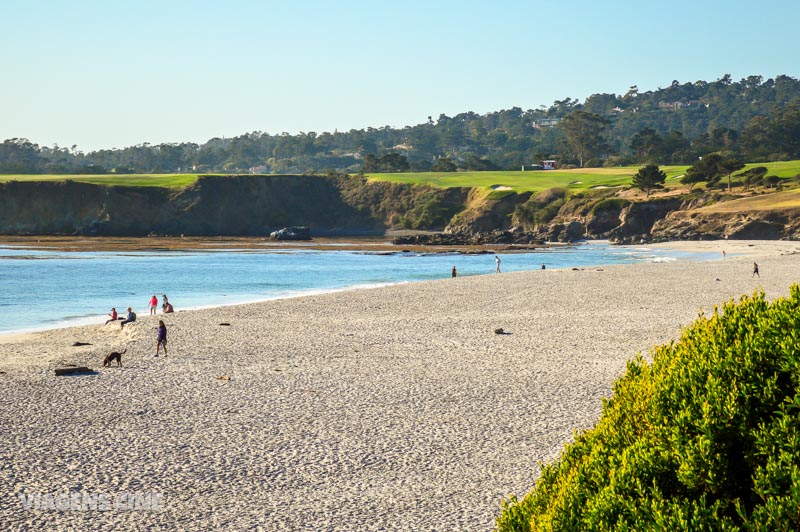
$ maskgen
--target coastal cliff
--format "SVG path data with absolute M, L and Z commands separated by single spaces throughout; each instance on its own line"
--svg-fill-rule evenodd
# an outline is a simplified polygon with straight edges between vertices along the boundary
M 311 226 L 314 236 L 381 234 L 391 226 L 442 229 L 455 213 L 462 209 L 467 189 L 439 189 L 427 186 L 367 182 L 364 178 L 339 176 L 276 176 L 202 176 L 191 186 L 183 188 L 105 186 L 74 182 L 11 182 L 0 184 L 0 233 L 9 235 L 32 234 L 72 234 L 118 236 L 142 236 L 150 234 L 209 236 L 217 235 L 264 236 L 281 227 L 296 225 Z
M 565 189 L 551 189 L 540 192 L 489 191 L 481 188 L 438 188 L 433 186 L 370 181 L 363 177 L 337 174 L 326 176 L 269 175 L 251 176 L 200 176 L 194 184 L 183 188 L 96 185 L 72 181 L 0 183 L 0 233 L 8 235 L 58 235 L 141 236 L 152 234 L 198 236 L 265 236 L 284 226 L 309 226 L 313 236 L 350 236 L 383 234 L 387 229 L 418 229 L 444 231 L 448 238 L 432 239 L 430 243 L 510 242 L 514 243 L 567 242 L 583 239 L 608 239 L 621 243 L 728 238 L 741 239 L 800 239 L 800 209 L 761 204 L 758 208 L 744 198 L 718 192 L 688 193 L 650 198 L 633 197 L 627 190 L 600 190 L 569 195 Z
M 502 235 L 524 235 L 527 241 L 569 242 L 584 239 L 607 239 L 620 243 L 655 242 L 677 240 L 700 240 L 724 238 L 769 240 L 784 239 L 800 239 L 800 209 L 783 207 L 776 199 L 773 206 L 755 205 L 746 202 L 747 198 L 713 192 L 684 194 L 646 199 L 628 199 L 625 194 L 618 191 L 583 193 L 568 197 L 564 189 L 550 189 L 536 195 L 509 193 L 498 200 L 489 198 L 481 202 L 469 202 L 466 209 L 452 220 L 444 232 L 463 236 L 467 241 L 474 240 L 474 236 L 489 232 Z

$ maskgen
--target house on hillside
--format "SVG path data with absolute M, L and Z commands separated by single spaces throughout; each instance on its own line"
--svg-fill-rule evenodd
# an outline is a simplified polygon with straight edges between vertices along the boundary
M 532 126 L 537 129 L 548 128 L 556 127 L 561 120 L 561 118 L 546 118 L 542 119 L 533 121 Z
M 522 165 L 521 170 L 522 172 L 529 171 L 550 170 L 554 170 L 558 168 L 558 160 L 542 160 L 538 164 L 528 165 Z
M 268 168 L 268 167 L 264 165 L 260 165 L 258 166 L 252 167 L 248 169 L 249 173 L 252 174 L 263 174 L 267 172 Z

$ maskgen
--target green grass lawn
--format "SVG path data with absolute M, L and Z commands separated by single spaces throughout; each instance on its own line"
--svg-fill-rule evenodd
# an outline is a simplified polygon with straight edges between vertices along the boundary
M 516 192 L 531 191 L 535 192 L 558 187 L 577 192 L 595 187 L 613 187 L 630 185 L 632 176 L 639 170 L 638 166 L 610 168 L 590 168 L 566 170 L 536 171 L 507 171 L 432 173 L 411 173 L 367 174 L 371 180 L 416 184 L 425 184 L 441 187 L 476 187 L 488 189 L 494 186 L 509 187 Z M 64 181 L 69 179 L 80 182 L 107 185 L 134 186 L 154 186 L 176 188 L 188 186 L 197 180 L 199 174 L 117 174 L 95 175 L 18 175 L 0 175 L 0 182 L 15 181 Z M 800 174 L 800 160 L 794 161 L 767 163 L 751 163 L 746 167 L 767 166 L 769 175 L 787 178 Z M 677 183 L 677 179 L 685 173 L 688 166 L 661 166 L 667 175 L 667 186 Z
M 180 188 L 193 184 L 197 179 L 199 174 L 112 174 L 90 175 L 53 175 L 49 174 L 27 175 L 16 174 L 12 175 L 0 175 L 0 182 L 17 181 L 61 181 L 72 180 L 78 182 L 102 185 L 137 186 L 151 186 L 173 188 Z
M 369 178 L 374 180 L 407 183 L 421 183 L 441 187 L 481 187 L 506 186 L 517 192 L 530 191 L 536 192 L 556 187 L 565 188 L 574 192 L 599 187 L 630 186 L 632 177 L 638 170 L 639 166 L 610 168 L 590 168 L 566 170 L 532 171 L 503 171 L 481 172 L 421 173 L 368 174 Z M 745 169 L 757 166 L 764 166 L 769 169 L 767 175 L 776 175 L 783 178 L 788 178 L 800 174 L 800 160 L 781 162 L 748 164 Z M 678 178 L 684 175 L 689 165 L 681 166 L 663 166 L 659 167 L 667 174 L 667 186 L 677 183 Z
M 500 171 L 478 172 L 426 173 L 368 174 L 369 178 L 378 181 L 386 181 L 408 183 L 422 183 L 440 187 L 483 187 L 504 186 L 518 192 L 527 191 L 539 191 L 557 187 L 575 191 L 585 190 L 595 187 L 612 187 L 630 185 L 632 176 L 638 171 L 639 167 L 628 167 L 538 171 Z M 684 174 L 687 166 L 661 167 L 667 174 L 668 178 Z
M 775 175 L 782 178 L 789 178 L 800 175 L 800 160 L 795 160 L 791 161 L 786 161 L 767 163 L 748 163 L 743 171 L 744 171 L 750 168 L 763 166 L 769 169 L 766 175 Z

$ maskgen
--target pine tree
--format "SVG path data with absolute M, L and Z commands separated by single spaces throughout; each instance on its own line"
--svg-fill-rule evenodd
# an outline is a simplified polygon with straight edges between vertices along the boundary
M 640 169 L 633 177 L 632 184 L 641 190 L 646 192 L 648 199 L 651 191 L 651 190 L 664 188 L 664 183 L 666 179 L 666 174 L 659 169 L 658 165 L 652 164 L 648 164 Z

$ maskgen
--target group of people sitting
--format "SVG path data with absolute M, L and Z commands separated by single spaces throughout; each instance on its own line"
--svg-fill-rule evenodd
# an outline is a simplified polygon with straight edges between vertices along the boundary
M 127 307 L 127 311 L 125 317 L 120 317 L 115 307 L 112 307 L 109 317 L 111 317 L 104 323 L 107 324 L 113 322 L 119 321 L 122 329 L 126 323 L 130 323 L 136 321 L 136 314 L 132 311 L 131 307 Z M 173 313 L 174 309 L 171 303 L 170 304 L 165 293 L 163 296 L 162 311 L 163 314 Z M 155 315 L 155 310 L 158 303 L 158 299 L 155 294 L 154 294 L 150 300 L 150 310 L 152 315 Z

